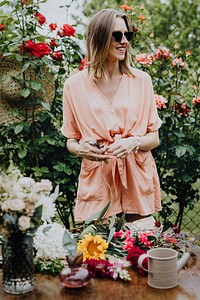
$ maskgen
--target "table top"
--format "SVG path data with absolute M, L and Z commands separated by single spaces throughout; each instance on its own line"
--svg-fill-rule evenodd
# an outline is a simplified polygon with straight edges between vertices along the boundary
M 164 290 L 155 289 L 148 286 L 147 277 L 140 276 L 135 272 L 129 269 L 132 280 L 126 283 L 120 280 L 116 281 L 109 279 L 102 279 L 92 278 L 87 286 L 79 289 L 69 289 L 63 286 L 59 280 L 59 276 L 55 276 L 39 274 L 36 273 L 34 289 L 32 292 L 21 295 L 10 295 L 3 292 L 2 285 L 2 270 L 0 270 L 0 299 L 3 300 L 106 300 L 104 299 L 113 300 L 117 300 L 119 299 L 128 300 L 132 299 L 137 300 L 200 300 L 200 261 L 195 257 L 191 257 L 188 262 L 185 268 L 180 271 L 178 275 L 178 284 L 175 288 Z

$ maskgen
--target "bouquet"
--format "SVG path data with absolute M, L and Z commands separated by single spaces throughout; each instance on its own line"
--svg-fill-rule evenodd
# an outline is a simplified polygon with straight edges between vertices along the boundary
M 43 179 L 39 182 L 36 182 L 33 178 L 24 176 L 21 174 L 20 170 L 11 163 L 7 171 L 2 171 L 0 174 L 0 226 L 1 234 L 8 237 L 17 234 L 34 233 L 38 227 L 46 221 L 46 222 L 50 223 L 56 212 L 55 203 L 59 193 L 58 185 L 53 193 L 51 193 L 53 188 L 51 182 L 47 179 Z

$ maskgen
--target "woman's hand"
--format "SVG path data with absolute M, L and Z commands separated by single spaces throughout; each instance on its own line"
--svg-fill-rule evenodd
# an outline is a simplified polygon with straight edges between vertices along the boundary
M 123 138 L 115 141 L 114 143 L 107 147 L 107 151 L 110 155 L 115 156 L 119 158 L 124 158 L 130 154 L 133 151 L 137 152 L 141 143 L 138 137 L 129 137 L 127 138 Z
M 83 141 L 79 143 L 78 141 L 73 139 L 69 139 L 67 142 L 67 147 L 70 152 L 75 155 L 89 160 L 96 161 L 104 161 L 110 158 L 110 156 L 109 154 L 105 154 L 106 150 L 104 147 L 100 148 L 97 145 L 95 141 L 89 140 Z

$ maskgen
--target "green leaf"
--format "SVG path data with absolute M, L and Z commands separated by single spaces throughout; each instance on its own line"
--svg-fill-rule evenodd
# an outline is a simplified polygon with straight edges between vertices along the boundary
M 117 215 L 112 215 L 111 218 L 108 219 L 110 220 L 109 229 L 111 229 L 114 225 L 117 217 L 115 216 Z
M 96 236 L 97 231 L 96 227 L 93 225 L 91 225 L 89 226 L 82 231 L 81 236 L 82 238 L 85 234 L 92 233 L 90 234 L 94 236 L 95 234 Z
M 31 87 L 32 89 L 37 91 L 41 89 L 42 86 L 41 83 L 34 81 L 31 82 Z
M 85 221 L 85 224 L 89 224 L 96 219 L 98 220 L 96 221 L 100 221 L 103 217 L 107 211 L 110 205 L 110 201 L 103 210 L 99 211 L 98 212 L 94 214 Z
M 180 147 L 177 148 L 175 152 L 177 157 L 179 157 L 179 158 L 185 154 L 187 150 L 185 147 L 180 146 Z
M 20 92 L 21 96 L 25 98 L 27 98 L 30 94 L 30 89 L 22 89 Z
M 28 62 L 24 64 L 22 68 L 22 72 L 24 72 L 29 68 L 30 64 L 30 62 Z
M 45 102 L 41 102 L 42 108 L 43 106 L 46 110 L 50 110 L 50 108 L 51 108 L 49 103 Z
M 27 149 L 25 148 L 23 149 L 21 149 L 18 153 L 18 157 L 22 159 L 23 158 L 27 155 Z
M 71 237 L 71 235 L 67 232 L 69 231 L 65 230 L 63 235 L 62 244 L 63 248 L 67 250 L 69 254 L 70 255 L 74 256 L 76 254 L 77 246 L 77 241 Z
M 42 215 L 43 205 L 38 206 L 35 210 L 34 215 L 35 218 L 41 219 Z
M 17 134 L 21 132 L 23 130 L 24 126 L 23 124 L 20 124 L 16 126 L 14 130 L 15 134 Z
M 123 226 L 125 219 L 125 214 L 126 216 L 125 212 L 120 218 L 116 226 L 116 231 L 120 231 L 122 227 L 122 224 Z
M 109 233 L 109 235 L 107 241 L 108 242 L 110 242 L 112 240 L 113 236 L 116 231 L 116 228 L 114 227 L 112 227 Z

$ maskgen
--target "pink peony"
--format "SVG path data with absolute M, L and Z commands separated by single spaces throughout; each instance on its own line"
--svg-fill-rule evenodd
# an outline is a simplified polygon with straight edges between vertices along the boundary
M 169 49 L 168 49 L 165 47 L 159 47 L 156 52 L 155 56 L 156 57 L 154 58 L 158 60 L 169 59 L 171 55 Z
M 165 99 L 167 98 L 165 98 L 161 95 L 155 94 L 156 107 L 159 109 L 166 108 L 166 103 L 169 102 Z
M 140 63 L 141 64 L 149 66 L 151 65 L 154 59 L 154 56 L 149 54 L 143 53 L 136 55 L 136 61 Z

